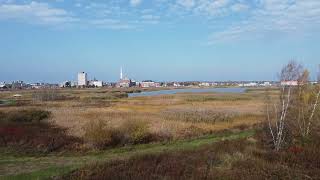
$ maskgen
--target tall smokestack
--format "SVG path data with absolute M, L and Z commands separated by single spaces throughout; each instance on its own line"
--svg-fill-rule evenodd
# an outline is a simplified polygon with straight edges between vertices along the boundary
M 123 78 L 123 73 L 122 68 L 121 66 L 120 73 L 120 80 L 124 79 Z

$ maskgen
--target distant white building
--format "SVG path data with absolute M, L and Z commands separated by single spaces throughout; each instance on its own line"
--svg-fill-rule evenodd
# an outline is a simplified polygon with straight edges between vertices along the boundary
M 89 86 L 99 87 L 103 87 L 103 82 L 101 81 L 95 80 L 93 80 L 89 82 Z
M 174 83 L 173 86 L 176 87 L 181 87 L 180 83 Z
M 31 89 L 38 89 L 42 88 L 42 87 L 41 83 L 31 83 L 31 85 L 30 83 Z
M 0 82 L 0 88 L 4 88 L 6 85 L 6 83 L 4 82 Z
M 266 87 L 271 86 L 271 83 L 269 82 L 263 82 L 265 83 L 261 83 L 260 86 L 262 86 Z
M 26 84 L 22 81 L 13 81 L 11 85 L 13 89 L 21 89 L 26 87 Z
M 71 87 L 75 87 L 78 86 L 78 82 L 71 82 Z
M 155 87 L 160 87 L 160 83 L 157 83 L 153 81 L 149 80 L 148 81 L 144 81 L 139 83 L 140 87 L 144 88 Z
M 281 86 L 297 86 L 298 85 L 298 81 L 281 81 L 280 85 L 281 83 Z
M 244 87 L 254 87 L 258 86 L 258 83 L 252 82 L 248 83 L 239 84 L 239 86 Z
M 123 88 L 127 88 L 130 87 L 130 83 L 131 81 L 129 79 L 125 78 L 123 79 L 122 79 L 118 82 L 116 86 L 119 87 Z
M 88 84 L 87 73 L 83 72 L 79 72 L 81 73 L 78 73 L 78 86 L 87 86 Z
M 59 84 L 60 89 L 61 88 L 71 87 L 71 82 L 69 81 L 65 81 Z
M 200 86 L 209 87 L 210 85 L 211 84 L 207 82 L 203 82 L 198 85 Z

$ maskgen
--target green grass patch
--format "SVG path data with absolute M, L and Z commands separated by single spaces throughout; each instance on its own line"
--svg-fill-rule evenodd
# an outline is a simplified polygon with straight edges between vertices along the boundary
M 150 154 L 154 154 L 171 151 L 190 150 L 198 148 L 202 146 L 225 140 L 230 140 L 249 137 L 254 135 L 255 131 L 253 130 L 244 131 L 235 133 L 230 132 L 214 135 L 209 135 L 193 139 L 172 141 L 165 143 L 159 143 L 134 145 L 101 151 L 92 152 L 82 156 L 77 155 L 77 156 L 52 155 L 40 157 L 33 157 L 23 156 L 19 157 L 10 155 L 8 151 L 5 155 L 0 155 L 0 172 L 5 172 L 6 166 L 14 167 L 22 170 L 20 173 L 16 171 L 16 174 L 4 174 L 0 179 L 44 179 L 68 173 L 76 168 L 80 168 L 88 164 L 101 163 L 107 162 L 113 160 L 130 158 L 139 155 Z M 23 170 L 31 165 L 35 167 L 33 172 L 23 172 Z M 46 167 L 42 165 L 46 163 Z M 61 163 L 61 166 L 57 165 Z
M 0 111 L 0 123 L 24 123 L 39 122 L 50 117 L 50 112 L 38 109 L 29 109 L 27 110 L 21 110 L 5 112 Z
M 17 104 L 16 100 L 2 100 L 4 99 L 0 100 L 0 107 L 3 106 L 13 106 Z
M 45 179 L 49 179 L 53 177 L 57 176 L 61 174 L 66 174 L 78 168 L 70 166 L 68 167 L 51 167 L 44 169 L 28 173 L 24 173 L 16 175 L 6 176 L 0 177 L 0 179 L 5 180 L 26 180 Z

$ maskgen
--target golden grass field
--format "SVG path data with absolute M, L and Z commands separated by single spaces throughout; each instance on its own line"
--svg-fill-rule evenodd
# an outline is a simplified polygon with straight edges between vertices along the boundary
M 258 90 L 252 90 L 242 94 L 230 93 L 185 93 L 173 95 L 166 95 L 150 97 L 120 98 L 113 97 L 113 94 L 125 90 L 117 89 L 88 89 L 84 90 L 74 89 L 66 90 L 52 90 L 48 93 L 60 94 L 70 99 L 51 101 L 37 101 L 33 99 L 34 94 L 40 93 L 39 91 L 31 90 L 12 92 L 0 92 L 0 99 L 12 99 L 12 95 L 18 93 L 24 96 L 16 101 L 22 101 L 24 104 L 20 106 L 14 106 L 0 107 L 3 110 L 23 109 L 35 107 L 44 109 L 50 111 L 52 115 L 49 121 L 57 125 L 67 128 L 70 134 L 79 137 L 83 136 L 83 129 L 87 122 L 100 120 L 108 122 L 109 126 L 116 127 L 127 121 L 143 121 L 148 124 L 150 131 L 156 134 L 168 134 L 174 138 L 178 138 L 227 129 L 242 126 L 251 126 L 264 120 L 264 91 Z M 212 123 L 212 119 L 217 119 L 213 122 Z

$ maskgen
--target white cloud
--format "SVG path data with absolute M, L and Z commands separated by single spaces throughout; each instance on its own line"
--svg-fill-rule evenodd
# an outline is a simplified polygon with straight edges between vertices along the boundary
M 316 32 L 315 29 L 320 29 L 320 0 L 254 0 L 250 1 L 244 0 L 154 0 L 150 1 L 136 0 L 111 0 L 105 1 L 99 0 L 74 0 L 73 13 L 65 9 L 55 7 L 54 5 L 61 7 L 66 1 L 59 3 L 55 0 L 51 0 L 50 3 L 41 3 L 40 0 L 25 0 L 21 1 L 15 0 L 0 0 L 0 20 L 9 20 L 37 24 L 48 24 L 53 25 L 66 23 L 79 24 L 92 27 L 115 29 L 143 28 L 153 24 L 177 24 L 182 21 L 188 21 L 189 16 L 193 24 L 199 19 L 210 28 L 213 27 L 220 27 L 213 30 L 209 38 L 210 43 L 226 40 L 256 37 L 262 34 L 275 33 L 284 33 L 299 32 L 303 33 L 312 32 Z M 140 5 L 145 2 L 143 8 L 132 8 Z M 68 5 L 64 7 L 70 8 Z
M 239 3 L 237 3 L 233 5 L 232 4 L 231 9 L 232 11 L 239 12 L 245 11 L 249 9 L 249 6 L 245 4 Z
M 90 24 L 95 26 L 95 27 L 107 29 L 119 30 L 134 29 L 135 27 L 127 23 L 123 22 L 119 21 L 121 20 L 111 19 L 97 19 L 89 21 Z
M 160 19 L 160 16 L 153 15 L 149 14 L 145 15 L 142 15 L 141 18 L 145 20 L 156 20 Z
M 154 25 L 159 23 L 160 17 L 160 16 L 148 14 L 144 14 L 146 15 L 142 15 L 141 18 L 143 20 L 139 21 L 138 22 L 145 24 L 152 24 Z
M 40 3 L 33 1 L 27 4 L 4 4 L 0 5 L 0 19 L 11 20 L 15 20 L 29 23 L 44 24 L 58 24 L 72 22 L 76 21 L 77 19 L 71 16 L 68 12 L 63 9 L 54 8 L 50 7 L 47 3 Z
M 131 7 L 132 6 L 137 6 L 141 4 L 142 2 L 142 0 L 130 0 Z
M 195 4 L 195 0 L 177 0 L 177 4 L 178 4 L 186 8 L 190 8 L 194 7 L 196 3 Z
M 222 30 L 212 33 L 209 38 L 209 44 L 218 43 L 216 42 L 246 39 L 267 38 L 269 34 L 284 34 L 288 36 L 293 35 L 298 35 L 302 37 L 310 32 L 316 33 L 320 28 L 320 1 L 318 0 L 259 0 L 259 3 L 255 4 L 257 8 L 250 11 L 250 16 L 246 19 L 239 22 L 236 22 Z
M 195 2 L 193 13 L 200 15 L 209 16 L 218 16 L 226 14 L 228 11 L 228 9 L 227 9 L 231 3 L 231 0 L 200 0 Z

